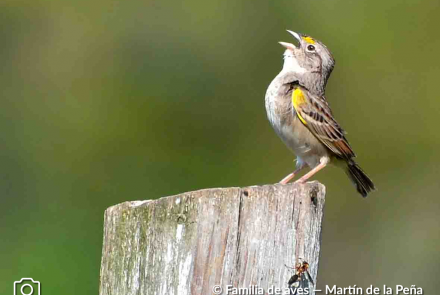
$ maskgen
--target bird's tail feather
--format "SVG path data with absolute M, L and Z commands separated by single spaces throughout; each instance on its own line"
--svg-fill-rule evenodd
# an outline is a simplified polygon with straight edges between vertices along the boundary
M 363 197 L 367 197 L 368 193 L 376 189 L 375 186 L 372 181 L 359 166 L 358 164 L 353 161 L 349 161 L 347 167 L 346 172 L 349 177 L 356 186 L 357 190 Z

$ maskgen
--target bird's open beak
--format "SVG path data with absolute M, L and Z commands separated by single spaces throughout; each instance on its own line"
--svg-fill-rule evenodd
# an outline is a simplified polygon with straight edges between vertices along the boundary
M 297 49 L 298 47 L 291 43 L 283 42 L 279 42 L 279 44 L 280 44 L 284 47 L 291 50 Z M 299 43 L 300 45 L 301 38 L 299 34 L 295 32 L 288 30 L 287 30 Z

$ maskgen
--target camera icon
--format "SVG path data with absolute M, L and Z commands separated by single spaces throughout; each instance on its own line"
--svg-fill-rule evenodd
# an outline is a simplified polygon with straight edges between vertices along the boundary
M 35 281 L 31 278 L 23 278 L 19 281 L 15 281 L 14 284 L 14 295 L 40 295 L 40 283 L 39 281 Z

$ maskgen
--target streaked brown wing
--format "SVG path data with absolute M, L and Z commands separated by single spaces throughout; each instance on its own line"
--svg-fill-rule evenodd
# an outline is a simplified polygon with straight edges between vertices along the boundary
M 349 159 L 356 156 L 344 135 L 343 130 L 333 117 L 327 102 L 324 97 L 315 96 L 301 86 L 296 86 L 292 93 L 292 103 L 296 112 L 296 114 L 306 127 L 325 145 L 333 152 L 340 157 Z

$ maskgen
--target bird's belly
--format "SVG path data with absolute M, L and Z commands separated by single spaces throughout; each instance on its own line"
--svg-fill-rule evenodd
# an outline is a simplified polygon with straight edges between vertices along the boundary
M 266 96 L 266 110 L 268 118 L 275 131 L 290 150 L 294 152 L 298 159 L 297 165 L 307 164 L 309 167 L 313 168 L 319 164 L 322 157 L 330 158 L 330 154 L 328 150 L 304 125 L 292 111 L 293 107 L 290 102 L 290 97 L 286 100 L 280 99 L 274 99 L 280 96 L 279 87 L 276 87 L 272 84 L 277 80 L 274 80 L 269 87 Z
M 298 158 L 299 164 L 302 162 L 306 163 L 309 167 L 313 168 L 319 164 L 322 157 L 330 157 L 328 150 L 299 120 L 296 116 L 289 125 L 282 125 L 276 130 L 279 136 L 286 145 Z

